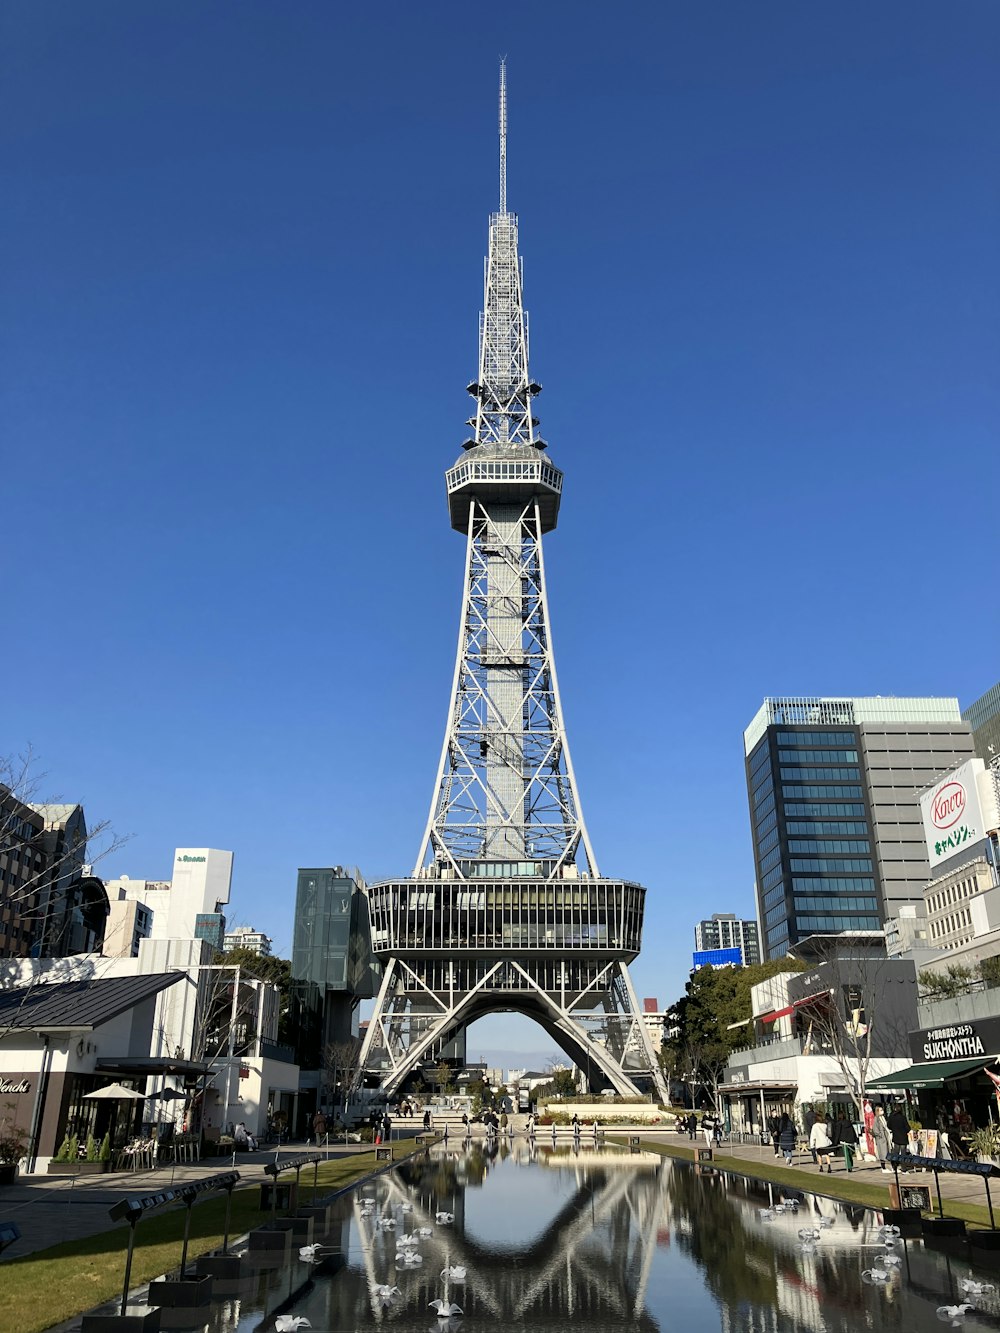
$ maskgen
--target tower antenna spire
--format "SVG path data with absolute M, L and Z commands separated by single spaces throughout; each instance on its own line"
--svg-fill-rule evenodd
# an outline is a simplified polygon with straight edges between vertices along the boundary
M 504 56 L 500 62 L 499 109 L 499 210 L 501 214 L 506 214 L 506 152 L 507 130 L 507 98 L 506 75 L 506 61 Z

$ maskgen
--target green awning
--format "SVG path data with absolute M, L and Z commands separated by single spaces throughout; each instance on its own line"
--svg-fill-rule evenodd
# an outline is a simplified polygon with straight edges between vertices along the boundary
M 982 1071 L 993 1057 L 987 1055 L 975 1060 L 958 1060 L 918 1063 L 868 1082 L 865 1091 L 877 1092 L 927 1088 L 940 1088 L 949 1080 L 960 1078 L 977 1071 Z

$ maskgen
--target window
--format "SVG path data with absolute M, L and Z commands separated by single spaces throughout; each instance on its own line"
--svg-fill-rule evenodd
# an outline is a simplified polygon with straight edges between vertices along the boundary
M 782 868 L 780 864 L 764 875 L 761 883 L 763 891 L 766 891 L 781 881 L 782 873 Z
M 794 892 L 815 892 L 874 893 L 876 885 L 873 877 L 802 876 L 792 876 L 792 887 Z
M 790 764 L 835 763 L 849 763 L 854 764 L 858 762 L 858 752 L 854 749 L 834 750 L 779 750 L 779 762 Z
M 756 813 L 759 821 L 757 831 L 758 837 L 762 836 L 776 826 L 777 820 L 777 816 L 774 807 L 773 795 L 770 800 L 770 810 L 761 809 Z
M 790 852 L 829 854 L 842 854 L 861 853 L 870 854 L 871 850 L 869 841 L 838 839 L 793 838 L 789 842 L 789 848 Z
M 758 846 L 758 855 L 763 856 L 778 844 L 779 838 L 779 833 L 776 827 L 759 840 Z
M 795 781 L 800 779 L 804 782 L 836 782 L 841 781 L 860 780 L 860 769 L 851 767 L 835 768 L 803 767 L 799 769 L 787 767 L 780 767 L 780 776 L 783 781 Z
M 852 800 L 859 801 L 863 800 L 863 789 L 859 786 L 815 786 L 798 785 L 782 787 L 782 796 L 788 800 L 801 799 L 823 801 L 847 801 Z M 865 813 L 862 805 L 857 812 L 860 816 Z
M 817 820 L 811 821 L 787 820 L 786 829 L 789 834 L 809 834 L 815 837 L 826 835 L 831 836 L 856 836 L 867 837 L 869 831 L 866 823 L 851 821 L 831 821 Z M 866 844 L 865 851 L 869 850 Z
M 779 884 L 773 888 L 764 896 L 763 903 L 765 908 L 771 907 L 784 900 L 785 892 L 784 884 Z
M 793 901 L 796 912 L 809 911 L 845 911 L 878 912 L 877 900 L 873 897 L 842 895 L 812 895 L 807 897 L 796 896 Z
M 765 856 L 760 860 L 760 872 L 762 875 L 774 867 L 779 866 L 781 849 L 776 846 Z
M 816 931 L 868 930 L 879 930 L 880 924 L 878 916 L 846 915 L 820 915 L 804 914 L 797 917 L 797 923 L 800 928 Z
M 838 732 L 814 731 L 805 731 L 798 732 L 778 732 L 777 737 L 778 746 L 790 745 L 797 746 L 809 745 L 818 746 L 838 746 L 847 743 L 853 743 L 854 737 L 852 732 L 847 730 Z
M 791 871 L 815 871 L 836 873 L 856 873 L 871 872 L 873 868 L 871 859 L 853 858 L 839 858 L 821 857 L 814 860 L 798 859 L 792 857 L 791 862 Z

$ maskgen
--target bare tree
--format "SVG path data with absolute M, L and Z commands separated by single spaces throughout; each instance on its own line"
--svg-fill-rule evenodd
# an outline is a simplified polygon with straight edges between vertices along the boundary
M 895 973 L 908 971 L 905 964 L 872 952 L 849 955 L 839 951 L 835 938 L 826 957 L 806 983 L 815 986 L 815 994 L 798 1009 L 806 1023 L 804 1054 L 826 1054 L 834 1059 L 860 1115 L 863 1108 L 873 1060 L 907 1053 L 908 1032 L 915 1026 L 916 981 Z
M 84 835 L 55 848 L 45 836 L 45 809 L 61 803 L 52 799 L 39 800 L 39 793 L 47 775 L 38 771 L 30 748 L 25 754 L 0 756 L 0 851 L 7 854 L 9 871 L 15 863 L 21 870 L 16 883 L 8 885 L 2 895 L 3 906 L 11 908 L 22 929 L 26 926 L 40 926 L 47 903 L 67 892 L 74 881 L 80 878 L 84 865 L 92 866 L 121 849 L 128 839 L 115 834 L 109 820 L 101 820 L 87 828 Z
M 323 1083 L 326 1094 L 330 1101 L 340 1100 L 342 1113 L 346 1112 L 347 1104 L 359 1080 L 361 1070 L 360 1061 L 362 1042 L 360 1038 L 353 1036 L 327 1043 L 323 1053 Z M 337 1094 L 339 1087 L 341 1095 L 338 1100 Z

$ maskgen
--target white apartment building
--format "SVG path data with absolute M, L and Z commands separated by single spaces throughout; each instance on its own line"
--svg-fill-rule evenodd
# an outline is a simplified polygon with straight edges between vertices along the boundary
M 985 856 L 981 855 L 930 882 L 925 889 L 924 897 L 927 919 L 927 943 L 932 947 L 944 950 L 955 950 L 971 942 L 977 933 L 972 900 L 996 886 L 997 882 L 994 869 Z

